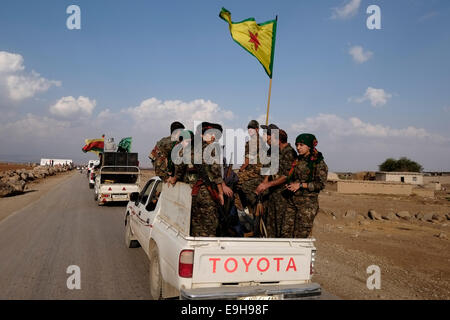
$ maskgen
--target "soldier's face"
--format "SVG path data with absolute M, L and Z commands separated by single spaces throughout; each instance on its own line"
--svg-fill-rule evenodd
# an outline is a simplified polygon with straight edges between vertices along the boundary
M 202 135 L 203 140 L 208 143 L 209 143 L 213 142 L 215 138 L 212 134 L 208 133 L 204 133 L 206 134 Z
M 268 145 L 272 145 L 272 142 L 271 135 L 266 135 L 266 141 Z
M 248 135 L 249 133 L 250 137 L 252 137 L 257 133 L 256 129 L 250 128 L 248 130 Z
M 297 143 L 296 146 L 297 150 L 300 156 L 301 155 L 305 155 L 309 154 L 310 150 L 310 148 L 306 145 L 301 143 Z
M 182 130 L 181 129 L 177 129 L 176 131 L 175 129 L 171 135 L 171 140 L 174 141 L 178 141 Z

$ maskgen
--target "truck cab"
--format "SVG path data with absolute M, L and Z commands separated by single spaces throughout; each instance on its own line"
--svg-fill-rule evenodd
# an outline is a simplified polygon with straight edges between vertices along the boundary
M 314 239 L 239 238 L 197 237 L 190 236 L 191 186 L 180 182 L 173 186 L 163 183 L 159 177 L 153 177 L 139 193 L 132 194 L 131 199 L 126 208 L 125 221 L 125 243 L 130 248 L 142 247 L 149 259 L 149 279 L 151 296 L 155 299 L 177 297 L 183 299 L 289 299 L 308 298 L 320 296 L 321 292 L 320 285 L 312 282 L 313 267 L 315 254 Z

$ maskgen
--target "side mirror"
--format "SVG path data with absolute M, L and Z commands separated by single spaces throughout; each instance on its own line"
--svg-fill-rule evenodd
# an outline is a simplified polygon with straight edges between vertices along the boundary
M 135 202 L 137 201 L 139 196 L 139 192 L 134 192 L 130 194 L 130 200 L 131 202 Z

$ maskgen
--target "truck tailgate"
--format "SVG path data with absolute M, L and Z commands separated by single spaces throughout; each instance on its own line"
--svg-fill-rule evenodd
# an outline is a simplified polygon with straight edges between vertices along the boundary
M 139 192 L 139 186 L 135 184 L 106 184 L 101 186 L 100 191 L 102 193 L 113 193 L 124 194 L 128 193 Z
M 276 283 L 283 281 L 305 282 L 311 279 L 310 271 L 311 253 L 314 248 L 313 239 L 263 239 L 233 238 L 228 240 L 223 239 L 207 243 L 197 243 L 194 253 L 193 284 L 219 283 L 228 284 L 255 282 L 260 283 Z

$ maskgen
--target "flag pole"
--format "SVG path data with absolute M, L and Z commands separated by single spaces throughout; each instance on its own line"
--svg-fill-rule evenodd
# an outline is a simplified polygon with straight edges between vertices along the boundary
M 270 78 L 269 90 L 268 99 L 267 111 L 266 118 L 266 126 L 268 125 L 269 115 L 270 104 L 271 96 L 272 82 L 272 78 Z
M 266 126 L 268 126 L 269 118 L 269 113 L 271 97 L 272 83 L 272 81 L 273 71 L 270 78 L 269 90 L 268 99 L 267 111 L 266 118 Z M 276 22 L 278 19 L 278 15 L 276 15 Z M 274 50 L 274 48 L 271 49 Z

